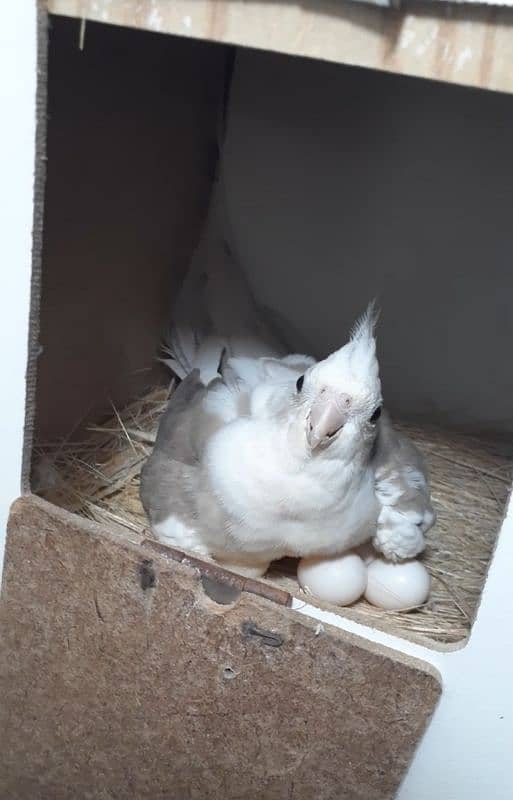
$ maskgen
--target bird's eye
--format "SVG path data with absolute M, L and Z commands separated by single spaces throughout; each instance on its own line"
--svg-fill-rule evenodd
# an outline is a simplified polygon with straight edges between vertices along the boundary
M 302 389 L 304 381 L 304 375 L 303 375 L 299 377 L 296 383 L 297 392 L 300 393 Z
M 370 422 L 373 423 L 377 422 L 381 415 L 382 407 L 378 406 L 373 413 L 370 419 Z

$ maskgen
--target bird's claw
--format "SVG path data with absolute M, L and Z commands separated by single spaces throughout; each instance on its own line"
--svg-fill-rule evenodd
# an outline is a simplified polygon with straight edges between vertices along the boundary
M 375 548 L 381 552 L 388 560 L 397 561 L 414 558 L 425 549 L 425 541 L 422 524 L 412 521 L 399 511 L 389 506 L 384 506 L 379 515 L 376 534 L 373 543 Z

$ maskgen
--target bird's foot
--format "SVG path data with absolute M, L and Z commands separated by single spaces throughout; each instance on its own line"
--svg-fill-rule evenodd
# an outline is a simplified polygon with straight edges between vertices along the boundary
M 376 534 L 373 541 L 374 547 L 382 553 L 388 560 L 396 561 L 414 558 L 425 549 L 425 539 L 421 526 L 411 521 L 403 514 L 389 506 L 383 507 L 379 516 Z

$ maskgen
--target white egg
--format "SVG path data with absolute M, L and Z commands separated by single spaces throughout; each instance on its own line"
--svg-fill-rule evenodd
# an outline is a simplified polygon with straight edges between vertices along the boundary
M 373 605 L 389 610 L 403 610 L 416 607 L 425 603 L 429 596 L 431 583 L 430 575 L 424 566 L 418 561 L 414 560 L 398 563 L 394 563 L 378 558 L 367 566 L 367 585 L 364 597 Z
M 297 572 L 298 581 L 306 593 L 314 596 L 320 600 L 338 605 L 348 605 L 354 602 L 362 595 L 365 590 L 367 579 L 367 570 L 361 558 L 352 553 L 346 555 L 327 558 L 314 557 L 304 558 L 299 562 Z

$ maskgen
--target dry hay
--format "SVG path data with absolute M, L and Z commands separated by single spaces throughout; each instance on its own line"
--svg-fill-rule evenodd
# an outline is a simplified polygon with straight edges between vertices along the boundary
M 467 637 L 478 605 L 486 573 L 503 515 L 511 481 L 512 462 L 502 445 L 470 437 L 412 425 L 401 425 L 423 451 L 429 464 L 433 502 L 438 515 L 437 524 L 428 535 L 428 544 L 423 560 L 432 577 L 432 592 L 427 605 L 408 613 L 383 611 L 361 601 L 348 608 L 325 607 L 363 623 L 409 638 L 448 643 L 460 642 Z M 151 449 L 159 419 L 169 397 L 169 389 L 156 388 L 120 412 L 115 409 L 113 418 L 104 424 L 93 428 L 85 440 L 38 446 L 36 451 L 35 490 L 51 502 L 122 532 L 134 542 L 148 535 L 147 522 L 139 498 L 139 477 L 141 468 Z M 301 599 L 305 599 L 294 578 L 294 562 L 274 564 L 268 579 Z

